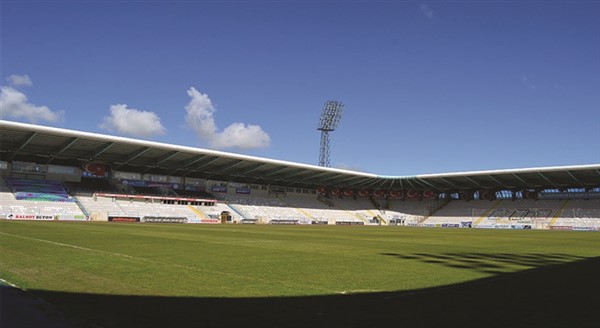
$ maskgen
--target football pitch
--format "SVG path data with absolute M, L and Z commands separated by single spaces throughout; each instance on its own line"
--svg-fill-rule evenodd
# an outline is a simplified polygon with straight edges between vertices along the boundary
M 188 225 L 2 221 L 0 225 L 0 277 L 51 304 L 52 308 L 68 316 L 74 325 L 108 327 L 157 327 L 161 326 L 231 327 L 235 326 L 286 327 L 342 326 L 346 327 L 419 325 L 424 326 L 541 326 L 593 326 L 600 296 L 600 234 L 591 232 L 383 227 L 241 225 Z

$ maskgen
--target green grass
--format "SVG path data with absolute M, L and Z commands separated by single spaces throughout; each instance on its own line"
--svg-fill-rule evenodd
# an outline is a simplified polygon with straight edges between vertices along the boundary
M 23 288 L 47 302 L 41 304 L 15 290 L 0 286 L 0 327 L 40 326 L 103 327 L 149 328 L 154 327 L 413 327 L 596 327 L 600 290 L 600 234 L 568 231 L 525 231 L 462 229 L 428 229 L 389 227 L 191 225 L 166 225 L 76 222 L 33 222 L 0 220 L 0 277 Z
M 215 225 L 171 225 L 0 221 L 0 277 L 23 288 L 61 292 L 118 295 L 207 297 L 259 297 L 325 295 L 411 290 L 458 284 L 494 276 L 600 256 L 600 235 L 596 233 L 557 231 L 520 231 L 465 229 L 429 229 L 385 227 L 287 226 Z

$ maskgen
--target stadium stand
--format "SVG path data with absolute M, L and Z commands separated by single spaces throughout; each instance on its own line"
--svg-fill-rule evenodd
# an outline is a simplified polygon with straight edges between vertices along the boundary
M 289 207 L 283 202 L 276 197 L 253 197 L 244 195 L 233 198 L 228 197 L 228 204 L 235 212 L 240 214 L 242 218 L 246 219 L 255 220 L 260 223 L 268 223 L 271 221 L 283 223 L 288 222 L 308 222 L 308 219 L 298 211 L 293 208 Z
M 577 228 L 595 230 L 600 226 L 600 200 L 520 200 L 472 201 L 452 201 L 420 224 L 424 226 L 447 226 L 456 227 L 471 226 L 479 228 L 510 228 L 553 229 L 553 225 L 558 228 L 562 227 L 566 229 Z
M 16 199 L 65 202 L 71 202 L 72 200 L 62 183 L 58 181 L 34 179 L 10 178 L 6 180 L 6 184 L 13 193 Z
M 372 200 L 362 197 L 357 197 L 355 200 L 351 197 L 333 197 L 331 200 L 335 207 L 364 222 L 371 224 L 379 224 L 386 221 L 383 216 L 379 209 Z
M 208 223 L 219 223 L 224 212 L 230 223 L 305 224 L 317 223 L 338 224 L 350 223 L 373 225 L 387 224 L 432 227 L 455 227 L 541 229 L 600 230 L 600 199 L 544 200 L 519 199 L 515 200 L 445 200 L 420 200 L 380 199 L 375 201 L 365 197 L 324 197 L 313 194 L 289 193 L 269 194 L 264 192 L 257 195 L 229 193 L 221 196 L 224 201 L 201 205 L 184 202 L 168 202 L 152 190 L 148 195 L 132 194 L 105 194 L 105 192 L 123 191 L 115 181 L 116 186 L 105 180 L 82 179 L 80 183 L 68 183 L 69 193 L 60 181 L 11 178 L 0 181 L 0 217 L 22 218 L 55 219 L 60 216 L 71 217 L 89 216 L 93 219 L 105 221 L 112 217 L 134 217 L 141 221 L 145 218 L 153 218 L 151 222 L 165 222 L 163 218 L 176 218 L 185 222 Z M 195 195 L 212 196 L 205 192 L 187 192 L 187 196 Z
M 217 223 L 220 214 L 215 213 L 216 206 L 207 206 L 189 205 L 191 201 L 183 201 L 184 198 L 174 201 L 168 201 L 172 198 L 161 198 L 161 196 L 149 195 L 106 194 L 100 193 L 96 193 L 91 196 L 87 195 L 78 195 L 77 197 L 83 206 L 90 214 L 94 220 L 109 220 L 113 217 L 134 217 L 143 222 L 144 217 L 169 218 L 184 218 L 190 223 Z M 210 214 L 205 212 L 204 208 L 211 208 Z
M 113 193 L 117 192 L 116 188 L 112 185 L 111 185 L 107 179 L 91 178 L 82 177 L 80 182 L 66 182 L 66 187 L 71 194 L 84 195 L 91 195 L 97 192 Z
M 469 172 L 392 177 L 199 149 L 5 121 L 0 120 L 0 219 L 73 220 L 89 219 L 104 221 L 116 218 L 125 221 L 208 223 L 325 224 L 406 225 L 410 226 L 530 229 L 600 230 L 600 164 L 587 165 Z
M 500 200 L 495 203 L 485 212 L 483 217 L 474 218 L 474 223 L 475 227 L 484 227 L 507 228 L 513 225 L 516 227 L 540 228 L 547 227 L 554 215 L 560 215 L 562 202 L 558 201 L 510 200 Z M 472 203 L 478 203 L 476 200 Z
M 576 199 L 574 200 L 569 200 L 565 209 L 560 214 L 558 217 L 553 218 L 549 225 L 550 229 L 584 230 L 600 230 L 600 199 L 586 200 Z
M 61 183 L 57 181 L 33 180 L 15 178 L 11 178 L 6 180 L 0 179 L 0 213 L 1 217 L 20 219 L 31 219 L 31 218 L 43 220 L 62 219 L 82 219 L 84 214 L 78 205 L 66 191 Z
M 123 216 L 127 214 L 127 211 L 123 208 L 120 205 L 116 200 L 112 198 L 100 197 L 96 197 L 88 195 L 77 195 L 78 198 L 82 204 L 91 215 L 95 218 L 103 218 L 108 217 L 109 214 L 114 215 L 118 215 Z
M 469 202 L 460 200 L 458 201 L 451 201 L 437 211 L 422 222 L 425 225 L 440 226 L 444 224 L 448 224 L 465 226 L 469 226 L 470 221 L 470 226 L 472 226 L 474 221 L 485 214 L 488 209 L 495 204 L 488 201 L 473 201 Z
M 348 211 L 346 211 L 335 205 L 335 202 L 330 199 L 308 194 L 309 195 L 301 194 L 294 195 L 292 194 L 288 194 L 286 200 L 289 204 L 295 208 L 312 222 L 326 222 L 329 224 L 335 224 L 338 222 L 365 222 L 360 218 L 359 218 Z
M 215 198 L 215 196 L 209 193 L 204 191 L 194 190 L 176 189 L 178 190 L 172 190 L 172 193 L 176 196 L 180 197 L 201 198 Z
M 392 222 L 402 222 L 402 225 L 416 225 L 420 224 L 437 208 L 443 204 L 443 201 L 429 200 L 424 200 L 408 199 L 404 200 L 396 199 L 389 199 L 387 202 L 387 206 L 383 204 L 381 208 L 388 220 Z M 383 200 L 379 202 L 384 204 Z

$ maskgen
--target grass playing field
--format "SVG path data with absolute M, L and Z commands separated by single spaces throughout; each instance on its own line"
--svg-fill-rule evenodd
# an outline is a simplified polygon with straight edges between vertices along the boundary
M 167 324 L 213 327 L 259 324 L 263 327 L 353 325 L 357 327 L 370 324 L 383 325 L 389 322 L 445 323 L 451 314 L 486 313 L 490 304 L 490 321 L 498 310 L 529 322 L 528 312 L 547 326 L 562 323 L 553 313 L 552 297 L 589 297 L 580 294 L 588 290 L 591 298 L 573 311 L 584 311 L 587 305 L 598 306 L 598 260 L 600 256 L 600 234 L 564 231 L 531 231 L 467 229 L 431 229 L 384 227 L 207 225 L 182 225 L 103 223 L 23 222 L 1 220 L 0 225 L 0 277 L 52 303 L 56 308 L 85 323 L 107 327 L 156 326 Z M 475 315 L 467 322 L 491 326 L 486 318 Z M 428 317 L 429 310 L 438 314 L 450 311 L 442 318 Z

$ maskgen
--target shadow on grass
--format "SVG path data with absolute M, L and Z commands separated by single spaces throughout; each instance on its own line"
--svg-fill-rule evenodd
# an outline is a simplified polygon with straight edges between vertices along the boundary
M 505 272 L 514 272 L 516 267 L 521 268 L 540 268 L 585 259 L 583 257 L 566 254 L 541 254 L 537 253 L 527 254 L 489 253 L 446 253 L 438 254 L 416 253 L 409 254 L 389 253 L 382 253 L 381 255 L 397 258 L 403 260 L 416 260 L 424 263 L 437 264 L 453 268 L 467 269 L 481 272 L 489 274 L 501 274 Z
M 468 254 L 409 254 L 381 254 L 406 259 L 439 261 L 478 270 L 489 270 L 488 266 L 480 264 L 485 261 L 495 269 L 502 269 L 503 264 L 532 265 L 536 268 L 516 273 L 500 273 L 493 277 L 450 286 L 395 292 L 299 297 L 249 298 L 206 298 L 123 296 L 67 293 L 31 289 L 31 294 L 42 298 L 73 319 L 63 326 L 132 327 L 433 327 L 596 327 L 600 319 L 597 312 L 600 307 L 600 257 L 584 259 L 562 254 L 526 254 Z M 26 326 L 28 320 L 3 308 L 12 300 L 3 292 L 2 327 Z

